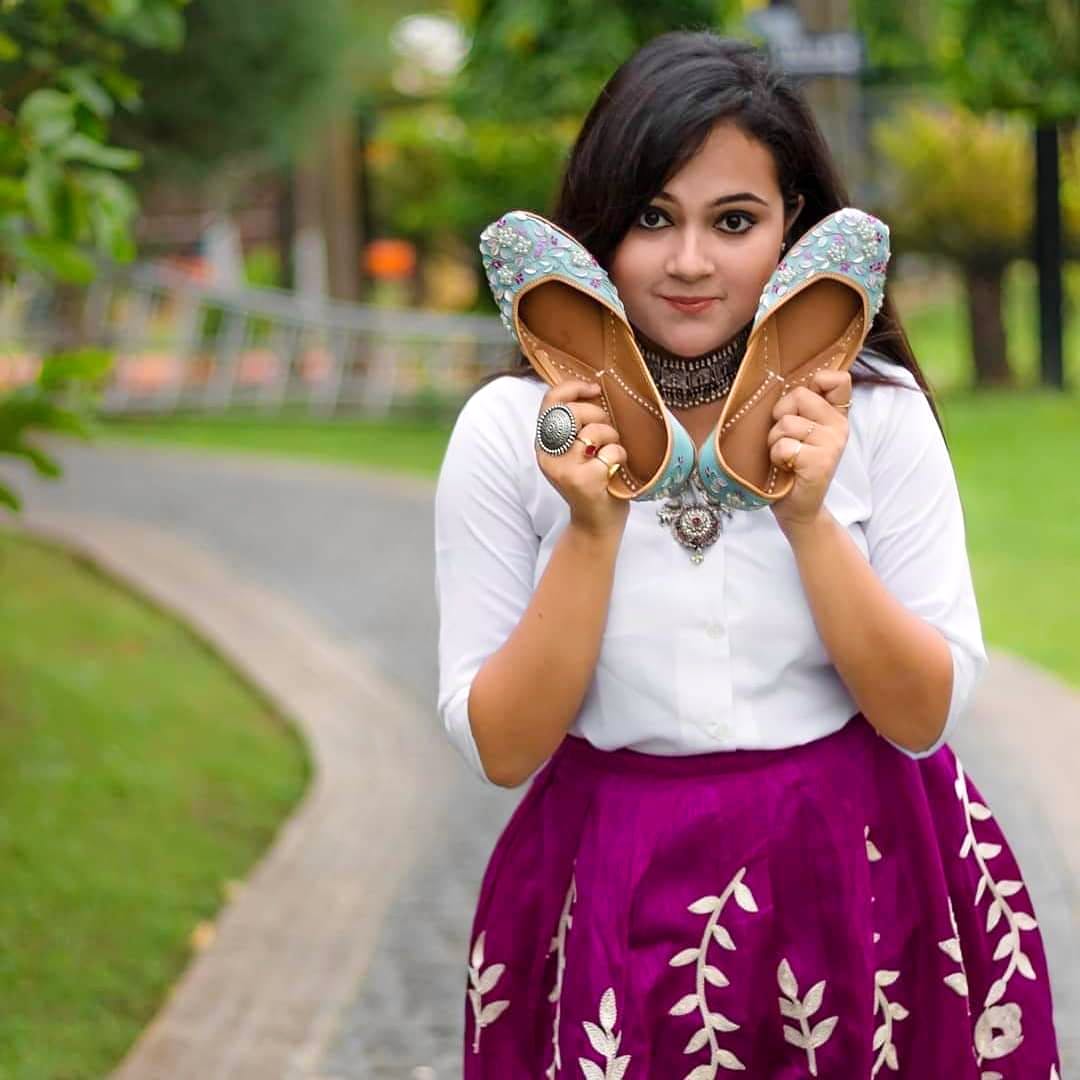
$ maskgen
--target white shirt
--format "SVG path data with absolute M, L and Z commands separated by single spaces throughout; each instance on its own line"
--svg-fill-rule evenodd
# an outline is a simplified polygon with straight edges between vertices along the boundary
M 812 617 L 790 547 L 768 507 L 725 518 L 722 535 L 697 566 L 656 515 L 662 502 L 632 503 L 615 566 L 612 595 L 596 671 L 570 731 L 602 749 L 630 748 L 659 756 L 801 745 L 839 730 L 859 710 L 830 661 Z M 568 505 L 539 469 L 532 444 L 545 383 L 506 375 L 474 393 L 457 418 L 439 476 L 435 502 L 435 575 L 439 617 L 439 714 L 453 742 L 481 778 L 486 778 L 468 720 L 468 696 L 473 679 L 486 658 L 502 646 L 522 616 L 569 517 Z M 906 387 L 857 385 L 849 414 L 849 438 L 824 502 L 831 515 L 846 529 L 888 590 L 907 608 L 943 633 L 953 656 L 953 690 L 946 726 L 936 746 L 912 757 L 925 757 L 941 745 L 962 713 L 987 662 L 966 551 L 963 518 L 952 464 L 929 405 L 906 370 L 890 364 L 881 367 Z

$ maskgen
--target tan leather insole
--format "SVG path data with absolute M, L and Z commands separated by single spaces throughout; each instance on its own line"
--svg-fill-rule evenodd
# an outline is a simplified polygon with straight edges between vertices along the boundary
M 790 387 L 807 382 L 818 369 L 843 370 L 850 365 L 862 343 L 862 306 L 854 290 L 836 281 L 821 278 L 777 309 L 745 357 L 726 412 L 719 445 L 726 465 L 737 475 L 764 492 L 775 494 L 776 473 L 770 462 L 767 436 L 775 421 L 772 414 L 776 402 Z
M 604 307 L 572 287 L 552 280 L 530 290 L 520 298 L 518 309 L 519 323 L 532 340 L 526 353 L 539 373 L 552 385 L 574 377 L 600 383 L 603 393 L 603 403 L 627 453 L 627 468 L 632 489 L 650 482 L 663 464 L 667 448 L 666 426 L 656 405 L 654 392 L 627 326 Z

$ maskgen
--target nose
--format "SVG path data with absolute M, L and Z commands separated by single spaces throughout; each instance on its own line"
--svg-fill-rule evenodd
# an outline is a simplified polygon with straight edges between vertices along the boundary
M 708 238 L 703 236 L 696 228 L 670 229 L 675 244 L 669 253 L 665 270 L 670 276 L 688 281 L 696 281 L 709 276 L 715 271 L 715 264 L 708 249 Z

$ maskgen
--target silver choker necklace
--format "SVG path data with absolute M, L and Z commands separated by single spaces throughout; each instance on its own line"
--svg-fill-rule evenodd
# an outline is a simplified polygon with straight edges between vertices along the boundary
M 681 357 L 666 350 L 636 332 L 644 360 L 665 403 L 672 408 L 688 408 L 713 402 L 725 396 L 729 392 L 745 351 L 750 329 L 749 324 L 733 338 L 718 349 L 697 357 Z

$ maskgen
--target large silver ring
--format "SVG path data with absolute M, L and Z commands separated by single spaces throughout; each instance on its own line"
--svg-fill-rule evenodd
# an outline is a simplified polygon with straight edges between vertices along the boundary
M 558 404 L 549 407 L 540 414 L 537 424 L 536 444 L 541 451 L 553 456 L 558 456 L 566 453 L 572 446 L 578 434 L 578 425 L 573 411 L 566 405 Z

